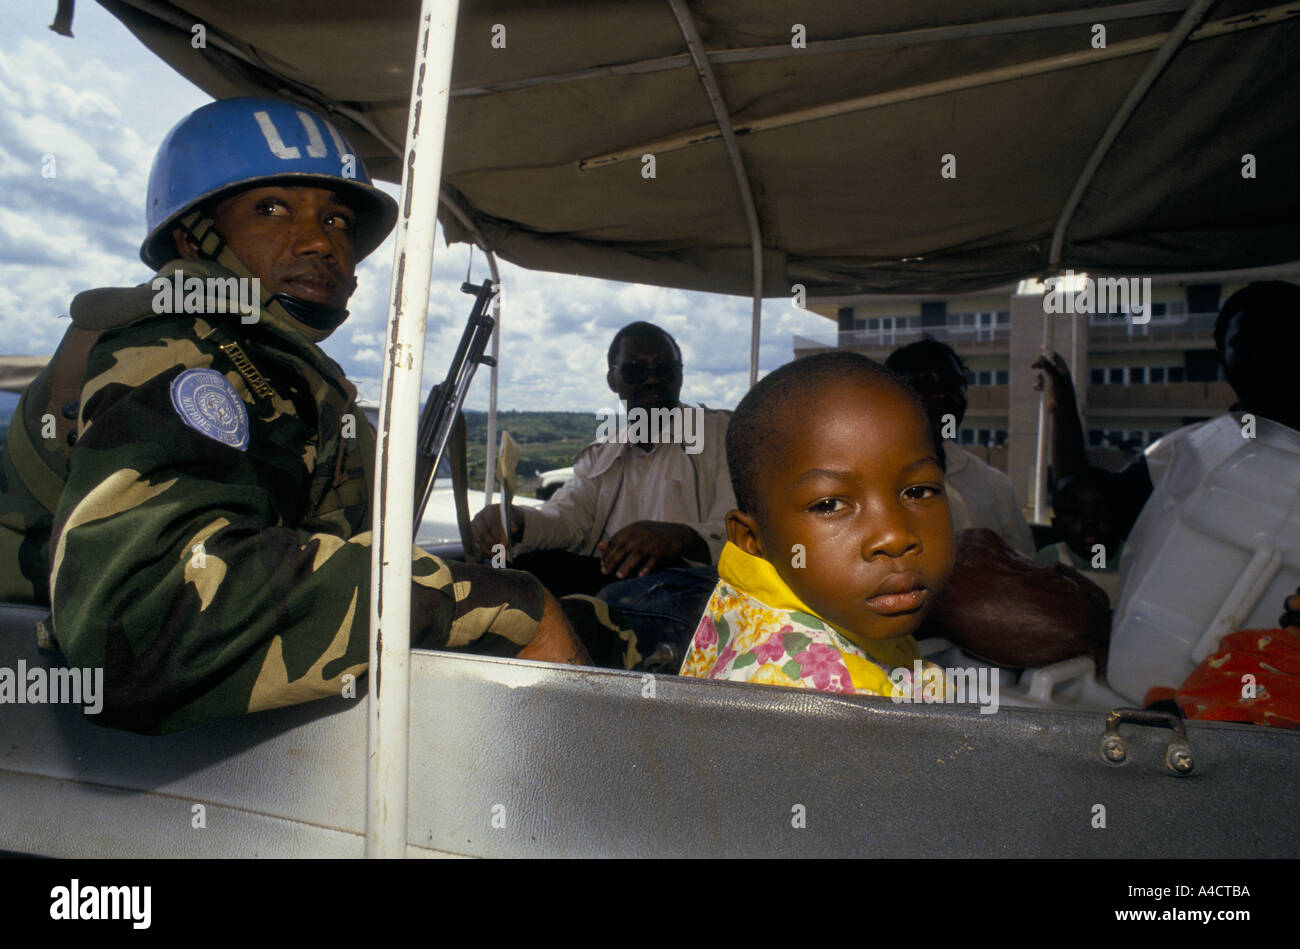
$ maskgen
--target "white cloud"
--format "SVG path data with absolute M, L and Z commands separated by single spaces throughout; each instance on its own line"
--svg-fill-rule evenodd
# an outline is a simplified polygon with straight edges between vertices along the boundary
M 0 339 L 0 353 L 51 353 L 68 324 L 65 315 L 73 295 L 86 288 L 141 283 L 150 275 L 136 255 L 144 233 L 145 190 L 154 151 L 170 126 L 209 98 L 149 52 L 109 14 L 93 3 L 78 4 L 71 41 L 46 29 L 55 4 L 0 0 L 0 17 L 8 28 L 0 38 Z M 748 385 L 750 302 L 746 299 L 529 271 L 502 262 L 501 408 L 597 411 L 612 398 L 604 382 L 607 345 L 618 328 L 636 319 L 666 327 L 677 338 L 686 364 L 683 399 L 733 407 Z M 392 237 L 358 267 L 358 289 L 350 302 L 351 318 L 323 346 L 368 398 L 378 396 L 385 343 L 393 248 Z M 446 246 L 440 236 L 435 247 L 424 374 L 426 386 L 443 378 L 464 326 L 471 298 L 460 291 L 470 253 L 465 245 Z M 817 315 L 793 310 L 787 298 L 765 302 L 761 367 L 766 371 L 790 359 L 793 333 L 833 338 L 834 324 Z M 483 368 L 470 391 L 469 407 L 487 408 L 489 371 Z M 41 178 L 41 155 L 56 156 L 57 177 Z M 489 276 L 482 253 L 474 252 L 473 280 Z

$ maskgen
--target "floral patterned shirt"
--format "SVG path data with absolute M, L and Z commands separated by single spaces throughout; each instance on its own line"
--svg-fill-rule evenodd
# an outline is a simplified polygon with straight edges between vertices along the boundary
M 718 564 L 721 580 L 710 598 L 679 672 L 683 676 L 724 679 L 816 689 L 821 691 L 902 697 L 910 696 L 913 662 L 919 660 L 919 648 L 911 635 L 880 642 L 875 657 L 803 606 L 770 564 L 728 543 Z

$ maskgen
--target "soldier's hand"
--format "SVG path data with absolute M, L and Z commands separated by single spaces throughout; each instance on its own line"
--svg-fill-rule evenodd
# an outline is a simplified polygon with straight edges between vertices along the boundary
M 598 546 L 602 559 L 601 569 L 603 574 L 615 573 L 620 580 L 633 575 L 644 576 L 653 571 L 658 563 L 677 557 L 687 556 L 693 552 L 698 553 L 698 546 L 704 546 L 704 559 L 709 559 L 707 547 L 695 531 L 683 524 L 653 521 L 638 521 L 621 529 L 607 541 Z
M 471 521 L 471 532 L 475 543 L 483 557 L 490 557 L 495 545 L 500 544 L 508 548 L 511 542 L 516 542 L 522 537 L 524 526 L 524 514 L 518 506 L 510 505 L 510 541 L 507 540 L 501 517 L 499 504 L 485 506 Z
M 593 665 L 592 661 L 587 651 L 574 632 L 558 602 L 548 591 L 545 595 L 545 605 L 541 620 L 531 642 L 517 654 L 517 658 L 579 665 Z

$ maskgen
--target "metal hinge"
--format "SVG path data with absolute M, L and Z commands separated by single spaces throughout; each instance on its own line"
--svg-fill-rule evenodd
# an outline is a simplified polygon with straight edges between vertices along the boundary
M 1101 741 L 1100 752 L 1102 759 L 1112 766 L 1124 765 L 1128 758 L 1127 744 L 1119 732 L 1119 726 L 1124 723 L 1147 726 L 1171 728 L 1174 733 L 1165 750 L 1165 766 L 1177 776 L 1188 776 L 1194 768 L 1192 753 L 1183 721 L 1173 714 L 1136 708 L 1116 708 L 1109 713 Z

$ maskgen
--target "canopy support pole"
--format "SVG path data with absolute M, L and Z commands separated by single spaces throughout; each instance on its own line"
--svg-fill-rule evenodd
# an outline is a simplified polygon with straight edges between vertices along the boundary
M 409 750 L 409 671 L 413 496 L 425 332 L 458 0 L 422 0 L 408 117 L 401 200 L 395 241 L 393 276 L 380 404 L 377 478 L 374 491 L 369 674 L 366 841 L 366 857 L 405 857 L 407 845 Z
M 1035 454 L 1033 501 L 1033 523 L 1044 524 L 1044 489 L 1046 438 L 1046 385 L 1040 393 L 1037 413 L 1037 436 Z M 1041 352 L 1050 359 L 1048 315 L 1044 312 L 1042 319 L 1042 333 Z
M 490 248 L 483 247 L 496 292 L 492 301 L 492 314 L 494 321 L 491 354 L 489 408 L 486 433 L 486 464 L 484 490 L 484 506 L 492 506 L 494 493 L 497 456 L 497 447 L 498 382 L 501 325 L 500 306 L 501 281 L 496 256 Z
M 498 397 L 498 380 L 501 324 L 500 311 L 500 297 L 501 281 L 498 262 L 492 247 L 466 211 L 447 189 L 443 187 L 440 197 L 441 202 L 469 232 L 475 244 L 482 249 L 487 259 L 491 275 L 498 292 L 493 298 L 492 311 L 494 322 L 491 353 L 493 360 L 490 371 L 490 395 L 486 437 L 486 468 L 484 490 L 484 506 L 492 506 L 495 486 Z
M 1102 135 L 1075 183 L 1054 229 L 1049 256 L 1049 269 L 1059 270 L 1066 231 L 1084 194 L 1118 136 L 1159 76 L 1216 0 L 1194 0 L 1168 34 L 1154 57 L 1149 61 Z
M 833 117 L 1030 77 L 1158 50 L 1166 41 L 1170 33 L 1158 33 L 1110 45 L 1101 49 L 1087 49 L 982 71 L 970 74 L 739 122 L 729 128 L 729 133 L 753 134 Z M 645 152 L 659 154 L 715 142 L 720 136 L 712 126 L 701 126 L 666 138 L 579 160 L 578 169 L 587 170 L 622 161 L 637 161 Z M 1228 35 L 1248 29 L 1280 23 L 1300 16 L 1300 6 L 1285 4 L 1206 23 L 1187 39 L 1192 42 Z
M 1117 21 L 1183 11 L 1185 0 L 1141 0 L 1135 2 L 1103 7 L 1095 7 L 1003 19 L 821 40 L 809 40 L 805 46 L 796 48 L 789 42 L 766 46 L 712 50 L 707 52 L 708 60 L 715 65 L 845 53 L 876 49 L 893 49 L 986 36 L 999 36 L 1041 31 L 1075 25 Z M 523 89 L 615 76 L 642 75 L 682 68 L 692 63 L 688 53 L 615 64 L 573 71 L 457 88 L 452 91 L 452 98 L 473 97 Z
M 752 191 L 731 124 L 730 116 L 702 41 L 690 12 L 683 0 L 668 0 L 686 42 L 699 79 L 705 90 L 730 161 L 744 210 L 751 244 L 753 281 L 749 386 L 753 386 L 757 380 L 761 324 L 761 309 L 763 282 L 762 237 Z

